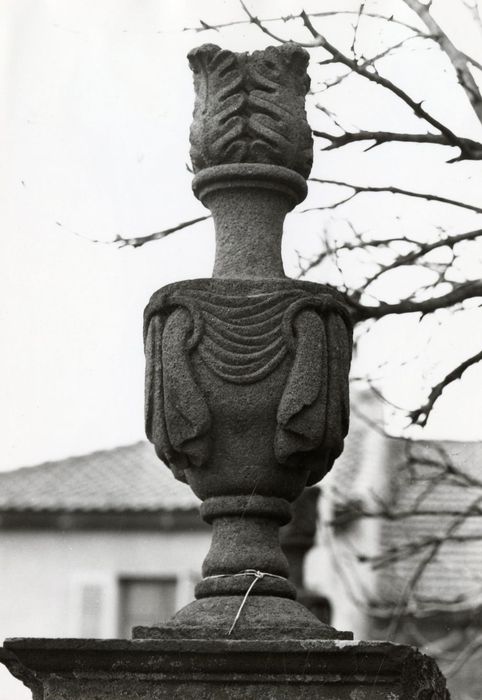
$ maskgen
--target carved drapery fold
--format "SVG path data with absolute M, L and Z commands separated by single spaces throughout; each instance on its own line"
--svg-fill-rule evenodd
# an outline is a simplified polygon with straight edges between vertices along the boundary
M 200 466 L 207 461 L 209 446 L 209 431 L 211 424 L 210 414 L 203 394 L 195 380 L 189 360 L 189 348 L 195 346 L 197 333 L 193 328 L 192 323 L 196 316 L 194 310 L 183 306 L 181 299 L 165 307 L 164 313 L 154 317 L 150 321 L 145 340 L 147 362 L 146 369 L 146 434 L 149 440 L 154 443 L 158 456 L 169 465 L 176 478 L 185 482 L 184 470 L 189 464 Z M 164 332 L 169 335 L 170 342 L 166 344 Z

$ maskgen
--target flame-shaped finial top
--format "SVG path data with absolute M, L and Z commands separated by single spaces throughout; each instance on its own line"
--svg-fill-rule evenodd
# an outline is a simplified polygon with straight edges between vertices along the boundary
M 308 52 L 293 42 L 251 53 L 233 53 L 210 43 L 191 50 L 188 57 L 194 76 L 196 98 L 190 137 L 192 165 L 196 173 L 205 168 L 222 164 L 249 163 L 280 165 L 295 171 L 306 178 L 311 171 L 313 142 L 305 111 L 305 97 L 311 83 L 306 71 L 309 58 Z

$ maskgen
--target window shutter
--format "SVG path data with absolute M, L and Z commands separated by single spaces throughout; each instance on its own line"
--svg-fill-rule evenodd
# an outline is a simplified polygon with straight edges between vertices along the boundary
M 168 620 L 176 611 L 176 596 L 177 582 L 175 578 L 124 578 L 120 580 L 119 613 L 119 633 L 121 637 L 130 638 L 132 633 L 132 628 L 137 625 L 146 626 L 151 626 Z
M 105 590 L 101 583 L 90 582 L 82 585 L 80 591 L 80 636 L 83 638 L 98 638 L 102 636 L 102 611 L 105 606 Z
M 116 595 L 114 582 L 107 577 L 95 575 L 82 574 L 74 577 L 71 583 L 70 628 L 70 636 L 84 638 L 106 638 L 115 636 L 115 612 L 117 605 Z

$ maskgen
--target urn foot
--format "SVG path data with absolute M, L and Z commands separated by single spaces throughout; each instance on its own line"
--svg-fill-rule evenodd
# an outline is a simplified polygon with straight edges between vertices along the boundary
M 239 596 L 219 596 L 201 599 L 193 602 L 180 610 L 169 622 L 149 627 L 135 627 L 133 631 L 133 639 L 256 639 L 260 640 L 303 639 L 353 639 L 352 633 L 340 631 L 320 621 L 301 604 L 291 599 L 273 596 L 253 595 L 246 598 Z

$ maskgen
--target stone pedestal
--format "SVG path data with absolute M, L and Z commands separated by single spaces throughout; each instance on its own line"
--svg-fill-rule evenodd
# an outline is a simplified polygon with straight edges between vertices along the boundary
M 259 641 L 251 640 L 121 640 L 18 639 L 6 641 L 1 659 L 19 679 L 32 689 L 34 700 L 170 700 L 174 698 L 185 700 L 254 700 L 266 699 L 287 700 L 449 700 L 444 679 L 433 661 L 412 648 L 388 643 L 314 640 Z

